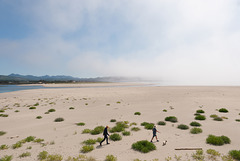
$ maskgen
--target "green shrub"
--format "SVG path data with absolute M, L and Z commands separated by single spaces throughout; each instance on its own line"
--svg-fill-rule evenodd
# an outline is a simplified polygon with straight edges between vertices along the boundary
M 8 117 L 10 115 L 6 114 L 0 114 L 0 117 Z
M 148 122 L 143 122 L 142 121 L 141 126 L 144 126 L 148 124 Z
M 208 152 L 206 153 L 212 156 L 220 156 L 221 154 L 215 150 L 213 149 L 209 149 L 205 152 Z
M 44 139 L 38 138 L 36 139 L 32 142 L 39 143 L 40 143 L 44 141 Z
M 166 108 L 165 110 L 164 108 L 163 112 L 167 112 Z
M 136 122 L 132 122 L 131 124 L 130 122 L 130 126 L 134 125 L 138 125 L 137 124 Z
M 30 107 L 29 109 L 36 109 L 36 107 L 32 106 L 34 107 Z
M 84 126 L 86 124 L 84 122 L 80 122 L 75 124 L 78 126 Z
M 163 126 L 166 125 L 166 122 L 162 121 L 160 121 L 156 124 Z
M 0 161 L 11 161 L 12 159 L 12 154 L 11 156 L 5 155 L 4 157 L 0 158 Z
M 119 134 L 115 133 L 111 135 L 110 136 L 109 138 L 113 141 L 118 141 L 122 139 L 122 138 Z
M 96 140 L 94 139 L 87 139 L 89 140 L 85 140 L 83 143 L 87 145 L 91 145 L 96 143 Z
M 212 120 L 218 121 L 222 121 L 224 120 L 220 117 L 216 117 Z
M 225 108 L 221 108 L 220 110 L 219 108 L 219 112 L 226 113 L 229 111 Z
M 48 112 L 55 112 L 57 110 L 53 109 L 49 109 Z
M 132 129 L 131 127 L 131 131 L 139 131 L 141 129 L 137 127 L 133 127 Z
M 205 120 L 207 118 L 203 115 L 199 115 L 195 117 L 195 120 Z
M 8 145 L 4 144 L 0 146 L 0 150 L 4 150 L 9 148 Z
M 196 113 L 205 113 L 205 111 L 201 110 L 197 110 Z
M 111 119 L 110 122 L 116 122 L 116 119 Z
M 240 160 L 240 150 L 232 150 L 230 151 L 229 152 L 230 156 L 235 159 L 238 160 Z
M 53 155 L 48 155 L 47 157 L 47 161 L 59 161 L 63 160 L 63 157 L 61 155 L 57 154 Z
M 91 130 L 89 129 L 84 129 L 82 132 L 82 134 L 91 133 Z
M 235 121 L 240 122 L 240 119 L 236 119 Z
M 141 113 L 139 112 L 135 112 L 134 115 L 141 115 Z
M 96 140 L 96 142 L 100 142 L 99 143 L 104 139 L 102 137 L 98 137 Z
M 73 107 L 68 108 L 71 110 L 76 109 Z
M 130 127 L 126 124 L 128 124 L 128 122 L 124 122 L 120 121 L 122 122 L 118 122 L 115 124 L 117 125 L 110 129 L 111 134 L 112 133 L 117 132 L 121 132 L 125 130 L 125 128 L 126 128 Z
M 198 127 L 202 125 L 201 124 L 195 121 L 194 121 L 189 124 L 192 126 Z
M 12 148 L 15 149 L 22 147 L 22 143 L 23 142 L 19 141 L 17 143 L 12 145 Z
M 82 147 L 81 151 L 82 153 L 86 153 L 91 151 L 94 150 L 94 146 L 92 145 L 86 145 Z
M 57 118 L 53 121 L 56 122 L 60 122 L 64 121 L 64 118 Z
M 206 138 L 206 143 L 214 145 L 218 145 L 218 146 L 226 144 L 230 144 L 231 141 L 228 137 L 224 136 L 219 136 L 209 135 L 207 139 Z
M 29 152 L 24 152 L 26 153 L 21 153 L 23 154 L 19 155 L 19 159 L 20 158 L 31 156 L 31 153 Z
M 4 113 L 6 111 L 4 110 L 0 110 L 0 113 Z
M 180 125 L 179 124 L 177 128 L 184 130 L 190 129 L 189 128 L 187 125 L 181 124 Z
M 143 122 L 142 124 L 141 122 L 141 126 L 144 126 L 145 129 L 152 130 L 154 126 L 154 123 Z
M 37 116 L 36 119 L 41 119 L 43 117 L 41 116 Z
M 143 153 L 147 153 L 153 150 L 156 150 L 156 146 L 152 143 L 146 140 L 141 140 L 143 141 L 139 141 L 133 144 L 132 145 L 132 149 L 137 150 L 135 151 L 139 151 Z
M 48 153 L 47 151 L 43 151 L 39 153 L 37 157 L 38 157 L 38 160 L 43 160 L 47 159 Z
M 103 132 L 104 128 L 103 126 L 99 126 L 95 127 L 93 130 L 92 129 L 90 133 L 93 135 L 95 135 L 99 134 Z
M 15 110 L 14 112 L 21 112 L 19 110 Z
M 0 136 L 5 135 L 7 133 L 4 131 L 0 131 Z
M 201 128 L 197 128 L 195 127 L 191 129 L 190 132 L 190 133 L 195 134 L 197 134 L 202 133 L 202 129 Z
M 215 114 L 213 114 L 209 116 L 212 118 L 215 118 L 219 116 Z
M 117 157 L 116 157 L 112 155 L 107 155 L 105 161 L 117 161 Z
M 34 141 L 35 137 L 34 136 L 30 136 L 24 139 L 26 141 L 24 142 L 29 142 Z
M 124 131 L 123 130 L 122 135 L 126 136 L 130 136 L 131 132 L 130 134 L 130 131 Z
M 174 123 L 178 122 L 177 118 L 174 116 L 169 116 L 165 118 L 165 121 L 168 121 Z
M 40 104 L 38 102 L 33 105 L 34 106 L 38 106 Z

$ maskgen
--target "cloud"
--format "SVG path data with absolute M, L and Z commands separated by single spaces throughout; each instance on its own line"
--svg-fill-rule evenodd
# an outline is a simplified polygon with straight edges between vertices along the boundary
M 14 62 L 20 61 L 18 67 L 24 66 L 25 73 L 27 66 L 31 67 L 31 72 L 43 73 L 51 75 L 62 74 L 83 77 L 106 76 L 135 76 L 174 82 L 181 84 L 240 84 L 240 66 L 238 62 L 240 59 L 240 48 L 238 44 L 240 41 L 240 13 L 238 1 L 234 0 L 224 1 L 226 0 L 198 0 L 194 1 L 188 0 L 164 1 L 154 0 L 150 1 L 138 0 L 129 1 L 125 0 L 119 1 L 115 0 L 109 1 L 96 0 L 98 1 L 80 1 L 76 0 L 68 1 L 61 0 L 57 1 L 51 0 L 43 0 L 26 3 L 22 2 L 19 8 L 22 16 L 26 16 L 33 32 L 22 39 L 13 40 L 2 39 L 0 42 L 0 55 L 7 60 Z

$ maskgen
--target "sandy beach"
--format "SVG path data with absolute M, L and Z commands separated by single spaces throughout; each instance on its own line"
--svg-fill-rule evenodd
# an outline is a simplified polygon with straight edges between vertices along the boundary
M 214 149 L 223 154 L 227 154 L 231 150 L 239 150 L 240 140 L 238 134 L 240 134 L 240 122 L 235 121 L 240 118 L 240 87 L 215 87 L 171 86 L 167 87 L 155 86 L 134 86 L 126 86 L 123 84 L 112 84 L 113 87 L 109 87 L 109 84 L 101 84 L 101 87 L 94 84 L 94 87 L 88 88 L 67 88 L 45 89 L 38 89 L 4 93 L 0 93 L 0 109 L 4 110 L 1 114 L 7 114 L 9 117 L 0 117 L 0 131 L 7 132 L 0 137 L 0 146 L 5 144 L 10 147 L 4 150 L 0 150 L 0 158 L 6 155 L 12 155 L 14 160 L 24 160 L 28 161 L 37 160 L 37 156 L 41 151 L 46 151 L 50 154 L 60 154 L 65 161 L 69 156 L 75 157 L 80 154 L 94 157 L 96 160 L 103 161 L 107 155 L 115 155 L 119 161 L 130 161 L 135 159 L 148 160 L 158 159 L 162 161 L 171 156 L 173 161 L 175 155 L 182 156 L 182 160 L 187 159 L 193 160 L 190 155 L 196 151 L 192 150 L 174 150 L 177 148 L 202 148 L 204 152 L 208 149 Z M 84 154 L 80 150 L 84 144 L 82 142 L 88 139 L 95 139 L 102 137 L 102 133 L 98 135 L 82 134 L 83 129 L 93 129 L 97 126 L 105 126 L 114 127 L 117 122 L 110 122 L 111 118 L 120 121 L 128 121 L 130 127 L 125 130 L 132 132 L 129 136 L 124 136 L 120 133 L 122 140 L 118 141 L 109 141 L 111 145 L 104 145 L 100 148 L 98 143 L 94 144 L 94 150 Z M 153 123 L 157 126 L 159 142 L 153 142 L 157 149 L 148 153 L 141 153 L 132 149 L 132 144 L 141 140 L 151 140 L 153 131 L 145 129 L 140 123 L 147 122 Z M 217 146 L 206 144 L 206 138 L 211 134 L 218 136 L 225 135 L 231 139 L 231 143 L 221 146 Z M 12 149 L 11 145 L 29 136 L 44 139 L 43 143 L 26 142 L 20 148 Z M 189 124 L 193 121 L 201 123 L 202 134 L 190 134 L 191 127 Z M 156 125 L 160 121 L 164 121 L 167 116 L 176 116 L 179 122 L 173 123 L 167 121 L 165 126 Z M 194 119 L 196 111 L 201 109 L 205 112 L 206 120 L 199 121 Z M 213 114 L 224 117 L 223 121 L 215 121 L 209 116 Z M 183 130 L 176 128 L 180 124 L 189 125 L 189 129 Z M 31 156 L 19 158 L 19 155 L 25 152 L 30 152 Z M 220 113 L 217 109 L 224 108 L 228 109 L 229 113 Z M 61 122 L 54 122 L 55 119 L 60 117 L 65 119 Z M 139 127 L 140 131 L 131 131 L 131 127 Z M 54 109 L 57 111 L 45 114 L 49 109 Z M 80 122 L 86 123 L 84 126 L 76 126 Z M 162 146 L 163 140 L 167 140 L 167 144 Z M 140 112 L 142 115 L 134 115 L 135 112 Z M 130 126 L 134 121 L 137 125 Z M 37 116 L 41 116 L 41 119 L 36 119 Z M 28 109 L 31 107 L 36 107 L 36 109 Z M 46 85 L 49 86 L 57 86 L 55 85 Z

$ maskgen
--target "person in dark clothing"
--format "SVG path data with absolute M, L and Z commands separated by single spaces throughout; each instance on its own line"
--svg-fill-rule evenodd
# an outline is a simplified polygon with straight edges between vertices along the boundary
M 107 130 L 108 128 L 108 126 L 106 126 L 103 133 L 104 137 L 104 139 L 100 142 L 100 146 L 102 146 L 102 142 L 106 140 L 107 144 L 111 144 L 109 143 L 108 142 L 108 137 L 109 135 Z
M 155 125 L 153 129 L 152 128 L 153 134 L 153 138 L 152 136 L 151 143 L 153 139 L 155 136 L 158 143 L 159 141 L 157 138 L 156 132 L 161 133 L 158 131 L 157 130 Z

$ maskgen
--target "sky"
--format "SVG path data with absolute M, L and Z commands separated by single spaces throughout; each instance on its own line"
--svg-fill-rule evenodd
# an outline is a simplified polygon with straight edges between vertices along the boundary
M 130 0 L 8 0 L 0 0 L 0 75 L 7 75 L 13 73 L 25 75 L 68 75 L 81 78 L 113 76 L 134 77 L 139 77 L 147 79 L 185 85 L 240 85 L 240 0 Z

